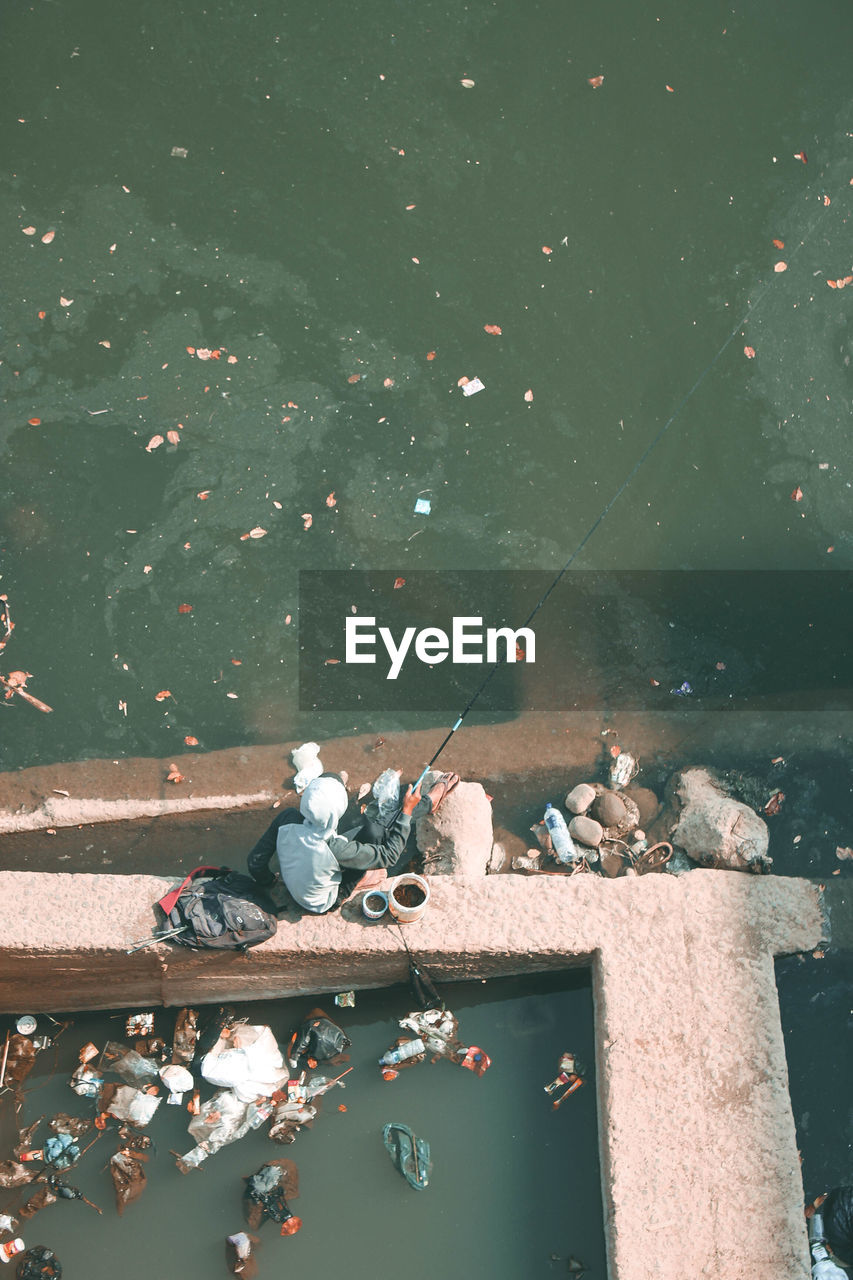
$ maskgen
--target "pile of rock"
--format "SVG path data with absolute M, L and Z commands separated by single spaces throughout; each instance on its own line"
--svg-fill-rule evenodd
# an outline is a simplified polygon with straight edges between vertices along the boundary
M 696 865 L 718 869 L 760 872 L 768 870 L 772 860 L 768 854 L 769 835 L 767 825 L 755 811 L 726 793 L 720 780 L 706 769 L 693 767 L 677 772 L 667 785 L 663 806 L 650 789 L 630 786 L 624 791 L 602 783 L 580 782 L 565 796 L 569 834 L 587 867 L 599 869 L 608 877 L 654 870 L 685 871 Z M 541 847 L 513 860 L 514 870 L 540 870 L 543 855 L 553 854 L 546 829 L 541 822 L 532 827 Z
M 635 800 L 628 794 L 609 789 L 599 783 L 593 784 L 583 782 L 571 789 L 565 799 L 565 807 L 572 816 L 568 826 L 571 837 L 588 863 L 599 863 L 603 872 L 608 875 L 619 874 L 632 858 L 644 851 L 647 846 L 644 833 L 640 828 L 640 809 Z

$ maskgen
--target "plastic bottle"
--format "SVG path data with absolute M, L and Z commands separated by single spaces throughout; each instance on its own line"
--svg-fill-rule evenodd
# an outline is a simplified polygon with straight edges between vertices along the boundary
M 249 1122 L 252 1129 L 258 1129 L 272 1114 L 274 1107 L 272 1102 L 266 1099 L 261 1102 L 253 1104 L 254 1109 L 250 1108 L 250 1115 Z
M 416 1038 L 401 1045 L 388 1050 L 379 1060 L 380 1066 L 393 1066 L 414 1057 L 426 1053 L 426 1047 L 422 1039 Z
M 6 1263 L 17 1254 L 23 1252 L 26 1247 L 22 1238 L 16 1238 L 0 1245 L 0 1262 Z
M 578 859 L 578 853 L 569 833 L 567 825 L 561 813 L 548 802 L 545 809 L 544 822 L 550 835 L 557 858 L 564 863 L 569 863 Z

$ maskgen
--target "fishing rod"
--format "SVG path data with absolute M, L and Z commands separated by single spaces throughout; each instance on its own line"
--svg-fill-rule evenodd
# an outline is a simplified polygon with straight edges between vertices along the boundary
M 731 330 L 717 351 L 647 446 L 619 486 L 605 505 L 518 630 L 528 625 L 544 605 L 577 557 L 581 552 L 672 425 L 736 336 L 760 304 L 770 287 L 773 279 L 768 279 L 755 301 L 749 304 L 743 316 Z M 496 673 L 508 661 L 508 653 L 496 660 L 419 776 L 412 789 L 416 790 L 459 728 Z M 795 253 L 802 249 L 809 239 L 817 221 L 814 217 Z

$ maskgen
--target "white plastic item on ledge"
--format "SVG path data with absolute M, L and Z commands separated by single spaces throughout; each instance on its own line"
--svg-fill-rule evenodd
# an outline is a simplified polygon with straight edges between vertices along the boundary
M 319 758 L 319 744 L 312 742 L 308 742 L 293 750 L 291 754 L 292 763 L 297 772 L 293 780 L 294 789 L 300 794 L 315 779 L 323 773 L 323 766 Z

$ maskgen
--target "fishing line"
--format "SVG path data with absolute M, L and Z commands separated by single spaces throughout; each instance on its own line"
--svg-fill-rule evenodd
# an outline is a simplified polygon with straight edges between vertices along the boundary
M 522 624 L 522 628 L 529 625 L 593 535 L 698 389 L 766 295 L 773 281 L 769 276 L 754 302 L 750 303 L 739 322 L 734 326 L 719 348 L 637 460 L 623 481 L 608 501 Z M 417 788 L 458 729 L 469 712 L 500 668 L 508 661 L 506 654 L 494 663 L 437 749 L 414 785 L 413 790 Z M 813 219 L 799 245 L 791 256 L 793 260 L 809 240 L 819 215 Z

